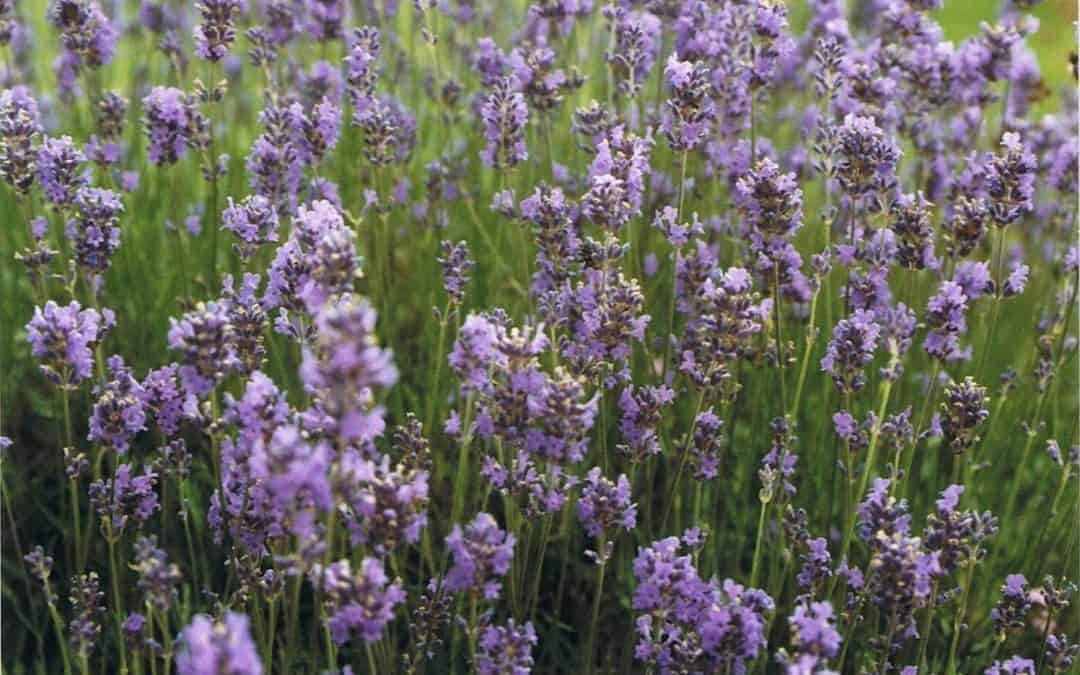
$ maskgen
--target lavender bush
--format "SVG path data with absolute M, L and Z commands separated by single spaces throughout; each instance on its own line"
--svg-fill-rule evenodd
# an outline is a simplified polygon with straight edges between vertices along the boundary
M 1078 137 L 1075 6 L 1064 0 L 808 0 L 58 0 L 0 3 L 0 203 L 8 222 L 0 242 L 0 399 L 4 672 L 214 675 L 393 673 L 1027 674 L 1079 673 L 1080 404 L 1077 367 Z

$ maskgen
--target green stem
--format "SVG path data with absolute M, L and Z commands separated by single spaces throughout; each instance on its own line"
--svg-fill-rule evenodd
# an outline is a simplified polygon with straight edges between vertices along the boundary
M 598 540 L 598 549 L 597 553 L 601 556 L 601 561 L 599 565 L 597 587 L 593 602 L 591 618 L 586 650 L 586 654 L 587 672 L 591 673 L 594 672 L 594 654 L 599 612 L 603 589 L 606 565 L 607 561 L 603 558 L 606 554 L 604 537 L 602 535 Z
M 759 577 L 761 557 L 763 550 L 763 544 L 767 513 L 771 500 L 761 500 L 761 507 L 759 515 L 753 561 L 752 566 L 750 585 L 751 588 L 757 588 Z

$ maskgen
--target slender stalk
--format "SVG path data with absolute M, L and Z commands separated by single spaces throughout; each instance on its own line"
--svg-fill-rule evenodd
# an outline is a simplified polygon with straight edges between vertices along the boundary
M 759 515 L 753 561 L 751 574 L 750 587 L 757 588 L 759 577 L 761 557 L 763 550 L 764 535 L 768 509 L 771 501 L 771 500 L 761 500 L 761 509 Z
M 675 332 L 676 281 L 677 267 L 676 262 L 677 250 L 672 255 L 672 298 L 668 308 L 668 320 L 664 337 L 665 345 L 661 379 L 662 383 L 666 382 L 673 341 Z M 675 223 L 681 223 L 685 193 L 685 186 L 688 155 L 688 151 L 683 151 L 681 158 L 677 214 Z
M 968 569 L 964 584 L 960 603 L 955 616 L 948 661 L 948 673 L 957 673 L 957 652 L 959 644 L 960 634 L 967 608 L 974 572 L 975 562 L 974 558 L 970 558 L 967 562 Z
M 938 585 L 939 581 L 936 577 L 933 582 L 930 597 L 930 602 L 927 608 L 926 613 L 921 632 L 919 652 L 917 663 L 917 667 L 919 671 L 926 672 L 925 665 L 925 658 L 930 635 L 933 625 L 933 618 L 936 602 Z
M 116 634 L 121 660 L 121 673 L 128 673 L 126 642 L 124 638 L 122 627 L 123 620 L 122 616 L 123 606 L 119 589 L 119 572 L 120 568 L 117 562 L 115 549 L 116 539 L 113 533 L 110 519 L 106 515 L 107 538 L 109 554 L 110 576 L 114 606 L 114 616 L 116 624 Z
M 597 541 L 598 548 L 597 552 L 600 557 L 597 576 L 597 586 L 593 601 L 591 618 L 586 650 L 587 672 L 594 673 L 594 654 L 599 612 L 602 596 L 607 561 L 605 547 L 605 538 L 601 535 Z

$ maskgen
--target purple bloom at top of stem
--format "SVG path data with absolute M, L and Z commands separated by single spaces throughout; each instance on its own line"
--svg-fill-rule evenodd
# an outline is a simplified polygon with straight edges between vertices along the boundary
M 117 31 L 96 0 L 54 0 L 48 9 L 47 18 L 61 32 L 61 43 L 72 63 L 76 73 L 84 66 L 96 68 L 111 62 L 116 50 Z
M 366 299 L 346 295 L 325 305 L 315 318 L 316 337 L 313 343 L 305 349 L 301 366 L 301 377 L 307 390 L 317 395 L 323 408 L 337 420 L 339 433 L 347 440 L 368 441 L 381 434 L 384 428 L 381 407 L 375 404 L 375 397 L 382 390 L 393 386 L 398 377 L 391 350 L 380 347 L 375 329 L 378 314 Z
M 219 622 L 206 615 L 196 615 L 191 622 L 181 633 L 179 651 L 176 657 L 178 675 L 262 675 L 262 663 L 255 643 L 251 636 L 248 616 L 228 610 Z
M 490 514 L 482 512 L 464 528 L 456 524 L 445 541 L 454 559 L 454 564 L 448 572 L 445 581 L 448 590 L 456 593 L 461 592 L 478 593 L 486 600 L 493 600 L 498 597 L 501 587 L 498 579 L 509 572 L 514 553 L 515 538 L 513 534 L 504 532 Z
M 76 192 L 74 201 L 75 211 L 74 215 L 66 224 L 66 235 L 72 243 L 75 261 L 91 274 L 102 274 L 110 267 L 112 255 L 120 245 L 119 217 L 124 211 L 124 206 L 119 196 L 110 189 L 83 187 Z
M 249 259 L 262 244 L 278 241 L 278 217 L 273 204 L 263 195 L 249 195 L 236 205 L 230 196 L 228 205 L 222 214 L 222 228 L 233 233 L 240 240 L 235 246 L 244 260 Z
M 929 355 L 943 361 L 951 361 L 970 358 L 971 348 L 961 349 L 959 339 L 967 330 L 965 314 L 968 307 L 968 297 L 960 285 L 952 281 L 945 281 L 941 285 L 937 294 L 929 299 L 927 308 L 926 323 L 930 329 L 923 345 Z
M 803 602 L 798 605 L 788 620 L 792 634 L 792 643 L 796 657 L 810 655 L 825 659 L 834 657 L 838 654 L 842 639 L 840 633 L 836 630 L 835 617 L 832 605 L 828 602 Z
M 634 460 L 640 461 L 651 455 L 657 455 L 662 451 L 658 432 L 664 409 L 673 403 L 675 395 L 671 388 L 664 386 L 645 386 L 636 388 L 631 384 L 622 389 L 619 400 L 619 407 L 622 412 L 620 428 L 624 441 L 618 448 Z
M 859 535 L 868 544 L 879 533 L 890 535 L 897 533 L 904 534 L 909 533 L 910 523 L 910 516 L 907 512 L 906 500 L 898 500 L 889 494 L 890 479 L 876 478 L 862 503 L 858 506 Z
M 531 621 L 519 626 L 511 617 L 506 625 L 486 624 L 480 630 L 476 660 L 476 671 L 478 675 L 530 675 L 534 663 L 532 651 L 537 642 L 537 636 Z
M 1034 155 L 1026 147 L 1016 132 L 1006 132 L 1001 140 L 1002 152 L 992 157 L 986 168 L 986 184 L 989 201 L 990 215 L 998 226 L 1006 226 L 1017 221 L 1023 214 L 1032 210 L 1033 204 L 1035 174 L 1037 165 Z
M 595 538 L 602 538 L 606 536 L 607 531 L 621 526 L 628 531 L 635 527 L 637 506 L 631 500 L 631 486 L 626 476 L 622 475 L 614 482 L 604 477 L 600 467 L 593 467 L 587 474 L 578 503 L 578 516 L 588 534 Z
M 1001 597 L 989 614 L 994 624 L 996 634 L 1000 639 L 1004 638 L 1009 631 L 1023 629 L 1026 625 L 1027 617 L 1032 607 L 1032 603 L 1029 597 L 1029 589 L 1027 579 L 1021 574 L 1011 574 L 1006 576 L 1005 582 L 1001 587 Z
M 837 131 L 838 162 L 836 168 L 836 175 L 843 189 L 853 196 L 857 197 L 872 191 L 880 191 L 891 186 L 896 179 L 895 169 L 902 153 L 893 140 L 877 124 L 874 118 L 848 113 Z
M 959 285 L 962 291 L 969 301 L 978 300 L 982 295 L 992 293 L 994 289 L 994 284 L 990 271 L 988 263 L 981 261 L 966 261 L 957 265 L 953 275 L 953 282 Z
M 93 369 L 94 349 L 115 324 L 115 317 L 112 310 L 83 309 L 76 300 L 63 307 L 50 300 L 43 308 L 37 306 L 33 317 L 26 327 L 33 355 L 42 361 L 41 368 L 46 377 L 55 384 L 66 387 L 71 387 L 90 377 Z
M 529 117 L 529 111 L 523 94 L 515 86 L 510 77 L 503 77 L 492 84 L 480 108 L 480 114 L 487 146 L 480 154 L 485 166 L 500 169 L 512 167 L 528 159 L 528 151 L 525 139 L 525 132 Z
M 999 661 L 994 661 L 992 665 L 985 670 L 983 675 L 1036 675 L 1035 664 L 1033 660 L 1024 658 L 1019 656 L 1014 656 L 1003 662 Z
M 777 237 L 789 237 L 802 225 L 802 193 L 794 173 L 783 173 L 774 161 L 766 157 L 761 159 L 751 170 L 737 180 L 734 197 L 735 204 L 746 215 L 749 225 L 764 238 Z
M 825 354 L 821 361 L 822 370 L 829 373 L 840 391 L 848 394 L 860 391 L 865 384 L 864 367 L 872 361 L 881 331 L 873 312 L 861 309 L 856 311 L 847 319 L 843 319 L 837 323 Z
M 131 440 L 138 432 L 146 428 L 145 390 L 133 376 L 130 368 L 126 366 L 122 357 L 115 355 L 107 359 L 111 377 L 104 384 L 94 388 L 96 399 L 90 419 L 88 440 L 100 443 L 122 455 L 126 454 Z
M 199 57 L 212 62 L 222 61 L 236 37 L 235 20 L 240 11 L 240 0 L 200 0 L 195 5 L 200 15 L 200 22 L 194 30 L 195 51 Z
M 399 582 L 390 580 L 386 574 L 383 562 L 376 558 L 363 558 L 359 572 L 353 571 L 349 560 L 345 559 L 337 561 L 324 568 L 320 565 L 315 566 L 311 574 L 314 583 L 326 599 L 328 616 L 327 623 L 334 641 L 339 647 L 355 636 L 368 643 L 377 642 L 382 636 L 386 624 L 392 621 L 395 608 L 406 600 L 406 594 Z
M 43 190 L 46 201 L 55 206 L 62 207 L 69 206 L 74 201 L 76 193 L 85 183 L 86 179 L 80 172 L 81 164 L 86 161 L 85 155 L 75 144 L 70 136 L 56 137 L 45 137 L 37 150 L 36 164 L 38 180 Z
M 673 151 L 686 152 L 699 146 L 708 136 L 715 113 L 711 93 L 710 74 L 708 66 L 702 62 L 681 61 L 676 53 L 671 53 L 664 69 L 664 77 L 671 90 L 670 96 L 663 104 L 660 127 Z
M 346 66 L 346 89 L 354 108 L 354 116 L 365 114 L 374 101 L 374 90 L 378 75 L 376 67 L 381 51 L 381 37 L 378 30 L 369 26 L 363 26 L 352 30 L 348 54 L 344 59 Z
M 186 392 L 194 396 L 201 397 L 209 393 L 215 385 L 238 365 L 234 343 L 235 329 L 229 318 L 227 306 L 219 302 L 199 303 L 200 304 L 179 319 L 170 318 L 170 328 L 168 332 L 168 343 L 171 348 L 180 351 L 182 355 L 180 373 Z
M 465 287 L 470 279 L 470 272 L 475 266 L 477 262 L 469 257 L 468 243 L 464 240 L 454 243 L 448 240 L 443 240 L 440 246 L 443 255 L 437 260 L 443 270 L 444 288 L 451 304 L 460 305 L 464 299 Z
M 147 151 L 149 161 L 155 165 L 166 165 L 174 163 L 185 156 L 196 113 L 185 92 L 178 88 L 155 86 L 142 101 L 144 130 L 149 142 Z
M 88 492 L 91 504 L 102 520 L 107 520 L 112 537 L 119 537 L 126 529 L 133 520 L 137 528 L 149 520 L 160 507 L 155 489 L 159 476 L 147 466 L 143 474 L 132 475 L 133 467 L 129 464 L 119 464 L 113 478 L 95 482 L 90 485 Z
M 953 453 L 961 453 L 973 447 L 980 439 L 977 433 L 978 427 L 991 415 L 986 406 L 989 401 L 986 387 L 977 384 L 973 378 L 967 377 L 959 382 L 950 382 L 945 388 L 944 399 L 941 405 L 941 425 L 945 440 Z

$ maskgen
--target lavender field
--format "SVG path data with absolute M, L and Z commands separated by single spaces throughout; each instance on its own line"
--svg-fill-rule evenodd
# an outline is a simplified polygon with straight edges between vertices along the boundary
M 440 0 L 0 0 L 0 472 L 2 551 L 0 672 L 15 675 L 523 674 L 1080 675 L 1080 452 L 1077 8 L 1072 0 Z

